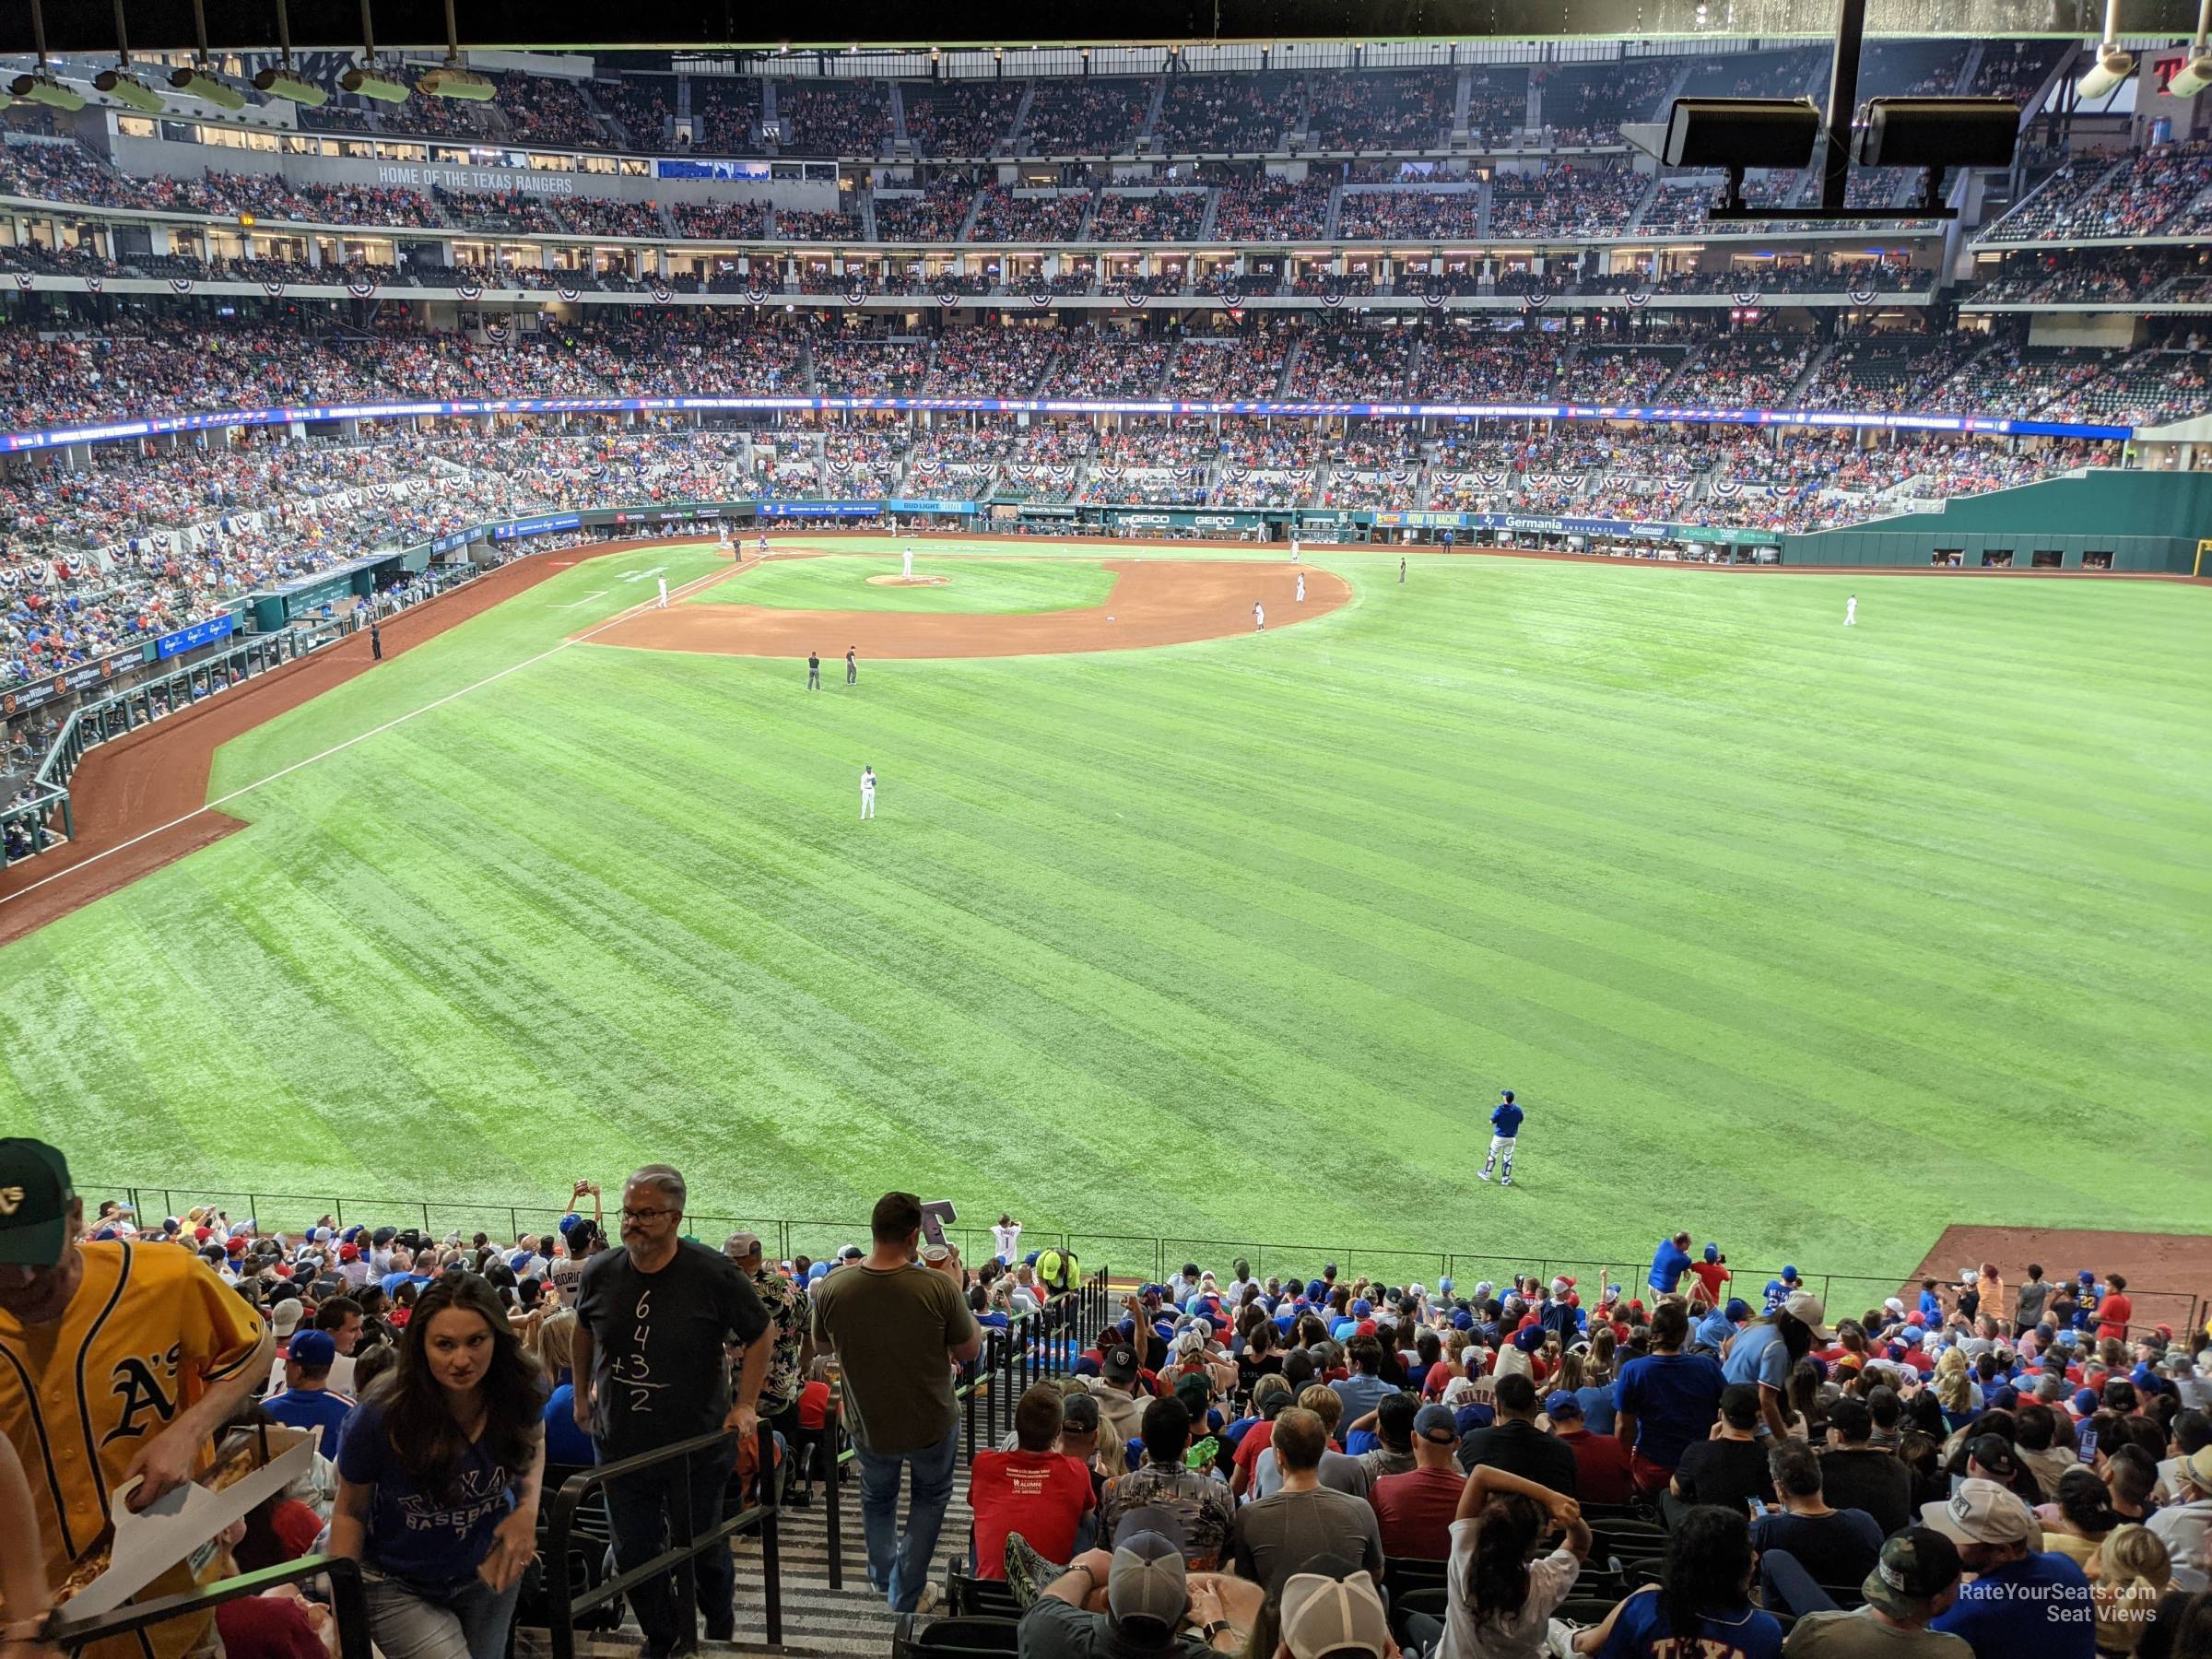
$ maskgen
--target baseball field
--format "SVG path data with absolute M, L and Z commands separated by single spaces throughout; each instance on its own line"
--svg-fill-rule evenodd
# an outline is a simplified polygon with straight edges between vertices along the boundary
M 0 1133 L 38 1132 L 68 1148 L 90 1184 L 535 1204 L 663 1159 L 685 1168 L 701 1211 L 852 1226 L 888 1184 L 1098 1240 L 1127 1235 L 1595 1257 L 1640 1253 L 1679 1219 L 1744 1260 L 1898 1273 L 1950 1222 L 2203 1230 L 2212 1180 L 2212 590 L 2161 582 L 1877 578 L 1610 567 L 1474 557 L 1321 552 L 1306 565 L 1345 602 L 1298 622 L 1277 596 L 1253 633 L 1244 588 L 1290 580 L 1277 550 L 1135 549 L 1159 560 L 1255 560 L 1212 579 L 1234 631 L 1152 649 L 862 662 L 843 685 L 846 614 L 930 612 L 932 628 L 1035 627 L 1060 609 L 1118 620 L 1128 547 L 931 543 L 910 590 L 888 543 L 848 542 L 686 592 L 724 565 L 709 545 L 592 558 L 228 743 L 208 790 L 245 829 L 0 949 Z M 649 627 L 767 609 L 824 611 L 821 692 L 796 658 L 655 648 L 629 623 L 579 640 L 651 594 L 656 567 L 677 597 Z M 1475 1179 L 1500 1086 L 1528 1108 L 1512 1190 Z M 881 778 L 877 820 L 858 821 L 862 765 Z

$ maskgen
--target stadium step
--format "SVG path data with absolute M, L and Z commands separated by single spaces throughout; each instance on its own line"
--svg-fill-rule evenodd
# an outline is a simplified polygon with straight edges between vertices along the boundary
M 736 1565 L 735 1626 L 738 1639 L 732 1643 L 703 1643 L 700 1652 L 713 1658 L 769 1659 L 775 1655 L 820 1655 L 822 1659 L 878 1658 L 888 1651 L 897 1618 L 867 1583 L 857 1469 L 848 1465 L 848 1477 L 840 1493 L 843 1587 L 831 1590 L 824 1491 L 818 1482 L 810 1508 L 783 1511 L 779 1528 L 783 1636 L 781 1647 L 768 1643 L 759 1538 L 745 1534 L 733 1541 Z M 968 1469 L 956 1465 L 955 1491 L 941 1529 L 933 1580 L 942 1587 L 944 1559 L 966 1548 L 972 1517 L 967 1504 Z M 640 1651 L 640 1633 L 631 1620 L 618 1632 L 579 1639 L 578 1653 L 586 1659 L 630 1659 Z M 516 1631 L 515 1659 L 541 1659 L 551 1651 L 545 1630 L 525 1629 Z

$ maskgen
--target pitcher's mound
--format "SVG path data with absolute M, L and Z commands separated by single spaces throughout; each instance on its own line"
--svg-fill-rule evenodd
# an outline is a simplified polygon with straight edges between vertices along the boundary
M 911 577 L 888 574 L 871 575 L 865 580 L 871 585 L 914 586 L 949 585 L 950 578 L 943 575 L 925 575 Z

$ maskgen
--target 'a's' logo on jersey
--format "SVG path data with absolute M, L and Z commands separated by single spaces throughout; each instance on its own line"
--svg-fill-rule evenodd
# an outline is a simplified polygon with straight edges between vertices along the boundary
M 155 1361 L 133 1356 L 119 1360 L 111 1371 L 111 1392 L 122 1402 L 115 1425 L 102 1439 L 102 1446 L 146 1433 L 148 1425 L 141 1420 L 149 1412 L 159 1423 L 166 1425 L 175 1415 L 175 1403 L 156 1374 Z M 173 1349 L 169 1359 L 169 1371 L 173 1380 L 180 1355 Z

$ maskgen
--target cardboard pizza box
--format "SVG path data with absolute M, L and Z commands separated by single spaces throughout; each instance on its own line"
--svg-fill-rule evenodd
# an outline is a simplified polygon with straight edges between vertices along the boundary
M 68 1627 L 115 1610 L 176 1563 L 190 1560 L 196 1573 L 215 1552 L 218 1536 L 229 1524 L 312 1469 L 317 1435 L 314 1430 L 269 1426 L 237 1429 L 225 1438 L 208 1472 L 138 1512 L 130 1511 L 126 1500 L 139 1484 L 135 1478 L 112 1493 L 112 1540 L 107 1570 L 56 1610 L 55 1634 L 65 1636 Z M 218 1489 L 208 1483 L 247 1458 L 256 1466 Z

